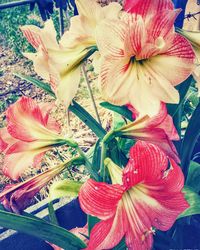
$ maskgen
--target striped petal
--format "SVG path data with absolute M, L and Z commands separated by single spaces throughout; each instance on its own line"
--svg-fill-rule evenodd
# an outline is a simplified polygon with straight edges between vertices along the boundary
M 125 11 L 129 12 L 130 13 L 136 13 L 141 16 L 146 17 L 146 16 L 161 12 L 159 11 L 168 10 L 173 10 L 174 8 L 173 4 L 171 0 L 148 0 L 144 1 L 140 0 L 133 0 L 135 1 L 129 0 L 125 0 L 124 7 Z
M 149 119 L 146 124 L 146 128 L 148 128 L 152 129 L 156 127 L 159 128 L 163 129 L 170 140 L 178 140 L 180 139 L 176 129 L 173 123 L 173 120 L 171 116 L 169 115 L 168 114 L 167 108 L 165 103 L 161 103 L 160 109 L 159 113 L 155 116 Z
M 158 14 L 153 17 L 154 18 L 149 18 L 147 28 L 148 31 L 147 31 L 150 38 L 151 39 L 155 39 L 159 37 L 161 37 L 165 40 L 170 41 L 170 33 L 174 34 L 174 23 L 177 17 L 181 11 L 181 9 L 176 9 L 178 10 L 163 10 Z
M 8 131 L 14 138 L 29 142 L 38 139 L 50 140 L 54 139 L 58 139 L 58 135 L 54 132 L 49 130 L 45 127 L 45 120 L 42 113 L 40 108 L 31 98 L 23 97 L 20 99 L 14 104 L 9 107 L 6 113 L 7 121 L 8 122 L 7 129 Z
M 111 218 L 115 213 L 117 208 L 118 203 L 120 200 L 124 191 L 124 189 L 119 185 L 111 185 L 104 183 L 94 181 L 90 178 L 81 188 L 79 194 L 79 199 L 81 207 L 85 213 L 92 215 L 104 220 Z
M 101 55 L 104 56 L 110 57 L 114 59 L 117 58 L 123 58 L 125 53 L 124 49 L 124 43 L 126 35 L 126 31 L 127 27 L 126 23 L 120 20 L 112 20 L 108 19 L 110 20 L 104 20 L 97 26 L 96 33 L 96 38 L 97 46 Z
M 127 189 L 133 186 L 142 181 L 147 183 L 153 181 L 161 179 L 163 176 L 163 172 L 167 169 L 168 165 L 168 161 L 166 155 L 156 146 L 152 144 L 140 141 L 139 141 L 131 148 L 130 153 L 130 158 L 128 163 L 126 167 L 123 172 L 123 182 Z
M 90 237 L 89 243 L 86 249 L 89 250 L 94 250 L 111 249 L 117 245 L 121 240 L 125 234 L 126 233 L 127 223 L 127 219 L 121 204 L 118 205 L 115 216 L 107 220 L 97 223 L 93 228 L 91 232 Z
M 192 45 L 196 55 L 198 62 L 200 62 L 200 32 L 196 31 L 191 31 L 179 29 L 176 31 L 179 33 L 189 41 Z
M 36 26 L 32 25 L 27 25 L 20 27 L 21 30 L 28 41 L 35 49 L 37 49 L 41 46 L 44 50 L 52 48 L 53 49 L 58 48 L 58 44 L 56 39 L 57 35 L 54 25 L 52 20 L 49 20 L 45 22 L 44 28 L 40 28 Z
M 143 129 L 139 131 L 134 131 L 133 136 L 133 138 L 138 140 L 154 144 L 155 145 L 161 149 L 167 156 L 173 159 L 178 163 L 180 163 L 180 159 L 177 151 L 174 145 L 170 139 L 169 139 L 164 130 L 160 128 L 156 128 L 152 129 L 151 128 L 149 129 Z
M 14 180 L 17 180 L 22 173 L 29 167 L 32 166 L 34 159 L 37 155 L 43 151 L 44 150 L 38 150 L 36 151 L 29 151 L 12 154 L 6 155 L 4 159 L 3 169 L 3 173 L 10 178 Z M 46 148 L 45 151 L 47 150 Z
M 160 74 L 165 78 L 172 84 L 175 86 L 180 83 L 184 81 L 192 72 L 194 68 L 194 63 L 195 55 L 193 51 L 192 47 L 188 41 L 184 38 L 177 34 L 175 34 L 170 48 L 164 53 L 161 55 L 156 56 L 151 58 L 150 61 L 151 67 L 153 71 L 158 73 L 159 74 Z
M 6 150 L 8 146 L 14 144 L 17 140 L 11 136 L 8 132 L 6 127 L 1 129 L 0 130 L 0 149 L 1 151 L 5 151 Z

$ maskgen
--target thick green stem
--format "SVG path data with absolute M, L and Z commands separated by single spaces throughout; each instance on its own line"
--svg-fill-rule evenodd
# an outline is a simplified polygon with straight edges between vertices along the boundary
M 92 92 L 92 90 L 88 79 L 87 74 L 84 63 L 83 62 L 82 68 L 85 79 L 87 86 L 90 97 L 91 98 L 94 109 L 96 116 L 97 119 L 100 125 L 102 125 L 99 115 L 95 101 L 94 96 Z
M 49 201 L 48 206 L 49 218 L 52 223 L 56 225 L 59 225 L 55 212 L 52 201 Z
M 81 157 L 84 158 L 85 162 L 85 166 L 93 179 L 95 179 L 97 182 L 99 179 L 99 177 L 97 173 L 93 170 L 93 166 L 92 165 L 83 151 L 78 147 L 77 150 Z
M 102 140 L 101 153 L 101 160 L 100 173 L 101 177 L 102 175 L 103 181 L 104 182 L 105 182 L 106 174 L 104 160 L 105 160 L 107 151 L 106 152 L 107 148 L 107 144 L 103 141 Z

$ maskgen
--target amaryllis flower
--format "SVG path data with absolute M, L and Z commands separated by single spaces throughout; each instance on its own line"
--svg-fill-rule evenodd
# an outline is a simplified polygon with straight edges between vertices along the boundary
M 101 69 L 99 80 L 103 95 L 106 100 L 117 105 L 124 105 L 128 103 L 132 104 L 142 115 L 147 115 L 152 116 L 158 113 L 160 105 L 160 101 L 167 103 L 179 103 L 179 93 L 174 87 L 186 79 L 192 72 L 195 55 L 189 42 L 174 31 L 174 21 L 181 10 L 174 10 L 173 5 L 171 0 L 138 0 L 134 1 L 130 0 L 126 0 L 124 8 L 128 13 L 122 14 L 120 20 L 112 20 L 106 19 L 100 23 L 96 31 L 96 35 L 97 45 L 102 56 Z
M 189 206 L 184 197 L 182 190 L 184 183 L 184 176 L 179 166 L 172 160 L 170 168 L 168 168 L 168 160 L 166 156 L 157 146 L 143 142 L 138 142 L 135 146 L 131 148 L 129 161 L 127 165 L 123 170 L 112 162 L 110 159 L 106 159 L 105 163 L 108 167 L 113 184 L 109 184 L 95 181 L 90 179 L 81 187 L 79 195 L 80 204 L 83 211 L 90 215 L 98 217 L 101 221 L 94 226 L 91 232 L 89 243 L 87 249 L 96 250 L 111 249 L 117 245 L 124 236 L 128 250 L 144 250 L 151 249 L 153 242 L 153 238 L 152 234 L 155 232 L 154 228 L 164 231 L 168 230 L 174 223 L 178 215 L 184 211 Z
M 34 197 L 40 190 L 42 188 L 52 179 L 58 174 L 64 170 L 66 163 L 62 163 L 62 164 L 46 171 L 23 182 L 22 183 L 12 184 L 7 185 L 4 190 L 0 193 L 0 202 L 2 203 L 6 210 L 16 213 L 19 213 L 28 207 L 32 202 Z
M 49 116 L 49 113 L 52 106 L 51 104 L 44 104 L 39 106 L 35 101 L 30 98 L 22 97 L 15 103 L 8 108 L 6 112 L 7 126 L 1 130 L 1 140 L 3 145 L 2 149 L 5 155 L 4 159 L 3 170 L 4 174 L 15 180 L 20 176 L 27 167 L 32 165 L 36 165 L 40 162 L 43 155 L 46 151 L 56 146 L 67 144 L 73 146 L 75 146 L 74 142 L 65 138 L 60 133 L 60 127 L 56 121 L 56 120 Z
M 79 15 L 71 18 L 71 25 L 69 31 L 66 31 L 58 43 L 56 39 L 56 32 L 52 21 L 50 20 L 46 22 L 44 28 L 41 29 L 32 25 L 27 25 L 20 28 L 27 39 L 37 51 L 37 53 L 23 53 L 26 57 L 33 61 L 36 73 L 46 80 L 50 83 L 58 99 L 63 102 L 68 107 L 71 101 L 77 92 L 80 79 L 81 66 L 83 61 L 96 51 L 95 30 L 96 25 L 104 18 L 117 16 L 117 14 L 122 7 L 118 4 L 111 4 L 111 6 L 103 8 L 94 1 L 92 0 L 78 0 L 76 3 L 78 9 Z
M 177 162 L 181 162 L 180 161 L 177 150 L 172 142 L 172 140 L 176 141 L 179 140 L 179 136 L 173 123 L 173 119 L 167 112 L 166 104 L 161 103 L 160 110 L 158 114 L 152 117 L 147 116 L 140 116 L 133 122 L 131 122 L 124 126 L 120 128 L 110 132 L 116 136 L 120 136 L 130 138 L 137 140 L 147 141 L 152 143 L 160 147 L 169 157 L 173 159 Z M 134 111 L 134 116 L 137 117 L 139 112 L 135 112 L 135 109 L 131 109 Z M 130 105 L 129 108 L 130 110 Z
M 196 86 L 198 89 L 198 96 L 200 96 L 200 32 L 195 31 L 191 31 L 180 29 L 177 28 L 177 32 L 178 32 L 188 40 L 191 44 L 195 52 L 196 57 L 195 66 L 196 66 L 194 70 L 193 71 L 193 76 L 196 81 Z

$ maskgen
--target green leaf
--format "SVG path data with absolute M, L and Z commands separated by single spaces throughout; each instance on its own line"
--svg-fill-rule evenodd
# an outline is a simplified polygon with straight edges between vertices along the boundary
M 184 211 L 181 215 L 179 215 L 178 219 L 181 218 L 188 216 L 199 214 L 200 214 L 200 196 L 190 188 L 186 186 L 187 187 L 184 187 L 183 191 L 185 195 L 185 197 L 190 206 L 189 208 Z
M 19 78 L 27 81 L 38 87 L 42 89 L 53 97 L 56 98 L 56 97 L 49 84 L 45 83 L 42 81 L 41 81 L 29 76 L 23 75 L 19 73 L 14 73 L 15 76 L 19 77 Z
M 181 106 L 182 106 L 184 99 L 186 95 L 191 84 L 195 83 L 195 81 L 193 77 L 194 76 L 189 76 L 183 83 L 179 84 L 176 88 L 179 92 L 180 97 L 180 101 L 179 104 L 169 104 L 167 105 L 168 111 L 169 114 L 173 117 Z
M 100 168 L 101 160 L 101 151 L 100 142 L 102 141 L 98 140 L 95 145 L 94 152 L 93 154 L 92 165 L 95 172 L 96 170 L 97 174 Z
M 128 249 L 126 246 L 125 239 L 122 239 L 120 243 L 111 250 L 124 250 Z
M 53 204 L 51 201 L 49 201 L 48 206 L 48 210 L 50 222 L 51 222 L 56 225 L 59 225 L 55 212 Z
M 70 180 L 62 180 L 57 182 L 56 182 L 51 185 L 49 191 L 49 196 L 51 200 L 53 200 L 66 196 L 72 197 L 76 197 L 78 194 L 80 189 L 83 184 L 79 182 Z
M 193 151 L 197 140 L 200 134 L 200 103 L 199 103 L 192 116 L 188 125 L 183 141 L 181 147 L 181 164 L 185 177 L 187 177 L 188 171 L 189 166 Z
M 190 162 L 189 170 L 186 182 L 186 185 L 192 188 L 193 188 L 194 191 L 198 193 L 199 191 L 200 193 L 200 164 L 193 161 Z
M 113 130 L 118 129 L 127 124 L 126 123 L 125 121 L 121 115 L 117 113 L 114 113 L 113 118 L 113 129 L 112 127 Z
M 123 116 L 128 119 L 128 120 L 133 121 L 132 114 L 132 112 L 125 106 L 118 106 L 111 104 L 107 102 L 103 102 L 99 104 L 101 105 L 101 106 L 105 108 L 113 111 Z
M 69 110 L 71 111 L 83 121 L 97 136 L 98 137 L 102 139 L 105 136 L 106 132 L 98 122 L 83 108 L 76 102 L 74 100 L 71 106 L 70 104 Z
M 20 215 L 18 215 L 3 211 L 0 211 L 0 226 L 7 228 L 9 228 L 20 232 L 31 235 L 52 243 L 65 249 L 76 250 L 78 250 L 86 247 L 85 243 L 77 237 L 71 233 L 64 229 L 58 226 L 54 225 L 50 223 L 37 218 L 32 218 Z
M 90 234 L 92 229 L 95 225 L 96 223 L 101 222 L 99 221 L 101 220 L 96 217 L 89 215 L 88 216 L 88 232 L 90 236 Z
M 127 157 L 129 153 L 131 148 L 135 143 L 135 141 L 133 139 L 119 138 L 119 147 L 123 153 L 124 153 Z

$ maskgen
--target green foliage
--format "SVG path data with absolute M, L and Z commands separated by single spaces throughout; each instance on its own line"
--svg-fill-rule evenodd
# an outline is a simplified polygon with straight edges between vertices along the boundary
M 132 112 L 125 106 L 118 106 L 111 104 L 107 102 L 104 102 L 100 103 L 101 106 L 105 108 L 113 111 L 121 115 L 131 121 L 133 121 L 132 114 Z
M 9 94 L 6 99 L 7 100 L 0 100 L 0 112 L 4 112 L 9 106 L 9 105 L 14 103 L 18 100 L 19 96 L 20 95 L 14 94 Z
M 0 13 L 0 21 L 1 19 L 0 26 L 0 34 L 4 37 L 6 42 L 9 47 L 13 49 L 13 50 L 18 56 L 21 55 L 22 51 L 33 51 L 33 49 L 31 45 L 29 45 L 29 44 L 23 36 L 19 29 L 19 27 L 26 24 L 30 24 L 39 25 L 39 22 L 35 19 L 27 18 L 30 13 L 28 4 L 23 6 L 15 7 L 7 9 L 1 10 Z M 0 4 L 11 1 L 5 0 L 0 0 Z
M 49 190 L 49 196 L 51 200 L 53 200 L 66 196 L 75 197 L 77 196 L 80 189 L 82 185 L 82 183 L 76 181 L 68 180 L 62 180 L 57 182 L 56 182 L 52 184 Z
M 29 217 L 27 216 L 18 215 L 7 212 L 0 210 L 0 225 L 6 228 L 10 228 L 19 231 L 42 239 L 55 244 L 65 249 L 76 250 L 86 247 L 85 243 L 82 241 L 77 237 L 63 228 L 60 227 L 47 222 L 34 216 Z
M 40 27 L 40 28 L 44 26 L 44 23 L 41 18 L 37 7 L 31 12 L 29 8 L 29 5 L 24 5 L 20 6 L 14 7 L 8 9 L 0 10 L 0 33 L 5 39 L 7 45 L 14 51 L 17 56 L 22 56 L 22 52 L 26 51 L 27 52 L 34 52 L 34 48 L 28 43 L 26 39 L 23 35 L 19 28 L 24 25 L 34 25 Z M 53 21 L 58 35 L 57 38 L 60 38 L 59 13 L 56 9 L 51 17 Z M 8 2 L 12 2 L 13 1 L 7 0 L 0 0 L 0 4 Z
M 181 146 L 181 166 L 182 166 L 185 177 L 187 177 L 188 171 L 189 166 L 193 151 L 197 140 L 200 134 L 200 103 L 199 103 L 192 116 L 190 120 Z
M 192 161 L 190 163 L 188 175 L 186 181 L 186 185 L 190 187 L 196 192 L 200 192 L 200 164 L 196 162 Z
M 190 206 L 190 207 L 183 212 L 178 218 L 182 218 L 188 216 L 199 214 L 200 214 L 200 196 L 195 192 L 194 191 L 194 190 L 188 187 L 184 187 L 183 191 L 185 195 L 185 197 Z

